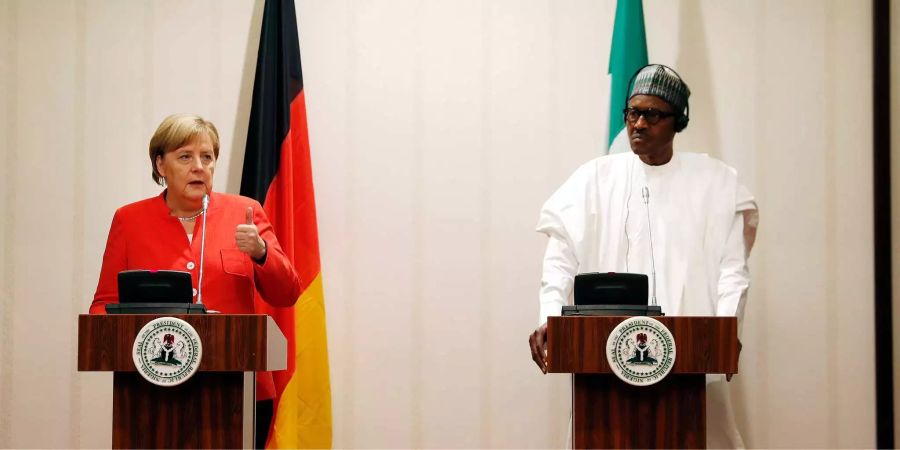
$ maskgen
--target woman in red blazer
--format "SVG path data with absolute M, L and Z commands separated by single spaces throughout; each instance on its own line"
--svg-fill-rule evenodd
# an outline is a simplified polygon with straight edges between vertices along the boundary
M 171 115 L 161 123 L 150 142 L 149 153 L 154 181 L 166 188 L 160 195 L 121 207 L 115 213 L 108 238 L 97 289 L 89 311 L 93 314 L 104 314 L 106 304 L 118 302 L 117 276 L 120 271 L 141 269 L 186 271 L 192 274 L 195 303 L 199 289 L 206 309 L 226 313 L 253 313 L 256 294 L 273 307 L 287 307 L 295 304 L 301 289 L 297 273 L 281 248 L 263 209 L 257 201 L 241 196 L 212 192 L 212 181 L 219 150 L 219 138 L 215 125 L 195 115 Z M 260 409 L 270 411 L 275 392 L 271 373 L 258 373 L 257 401 L 268 400 Z M 202 291 L 198 285 L 201 244 L 205 234 L 205 243 Z M 202 203 L 204 195 L 209 195 L 205 231 L 202 222 Z M 257 434 L 264 436 L 269 426 L 266 422 Z

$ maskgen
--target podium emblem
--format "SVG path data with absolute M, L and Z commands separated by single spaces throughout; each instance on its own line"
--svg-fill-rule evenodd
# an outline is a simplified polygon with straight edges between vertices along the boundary
M 629 384 L 637 386 L 645 386 L 655 384 L 666 376 L 671 370 L 674 364 L 676 353 L 676 349 L 674 339 L 670 331 L 659 321 L 649 317 L 639 316 L 629 318 L 620 323 L 613 331 L 608 338 L 606 347 L 607 359 L 612 371 L 622 380 Z
M 183 320 L 171 317 L 161 317 L 151 321 L 142 328 L 135 339 L 133 346 L 133 360 L 138 371 L 147 381 L 160 386 L 173 386 L 178 385 L 186 381 L 197 372 L 202 356 L 202 345 L 199 335 L 191 325 Z

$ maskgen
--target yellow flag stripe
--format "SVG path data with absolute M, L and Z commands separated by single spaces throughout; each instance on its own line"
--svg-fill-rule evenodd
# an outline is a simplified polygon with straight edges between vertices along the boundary
M 322 279 L 320 272 L 303 293 L 294 307 L 296 348 L 295 361 L 295 370 L 282 395 L 275 415 L 273 435 L 269 443 L 269 448 L 330 448 L 332 444 L 332 421 L 331 398 Z

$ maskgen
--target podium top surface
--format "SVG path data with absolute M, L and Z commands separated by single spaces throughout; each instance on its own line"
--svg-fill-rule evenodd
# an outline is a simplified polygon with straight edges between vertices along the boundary
M 664 324 L 672 333 L 677 351 L 677 356 L 671 374 L 725 374 L 738 373 L 737 319 L 733 317 L 666 316 L 653 318 Z M 547 342 L 549 365 L 548 373 L 612 374 L 606 355 L 607 339 L 617 325 L 629 317 L 617 316 L 552 316 L 548 318 Z
M 83 314 L 78 316 L 78 371 L 113 371 L 132 372 L 136 370 L 132 355 L 134 341 L 143 326 L 158 317 L 174 317 L 188 322 L 199 334 L 203 347 L 203 356 L 198 370 L 207 372 L 283 370 L 286 366 L 287 350 L 286 340 L 274 320 L 266 315 L 249 314 L 159 315 L 150 314 L 98 315 Z

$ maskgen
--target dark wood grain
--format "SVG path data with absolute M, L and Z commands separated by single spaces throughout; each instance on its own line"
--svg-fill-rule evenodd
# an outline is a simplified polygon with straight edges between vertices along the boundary
M 725 374 L 738 372 L 737 332 L 737 322 L 735 317 L 658 317 L 660 321 L 672 332 L 676 347 L 676 359 L 671 374 Z M 605 352 L 607 338 L 616 326 L 627 317 L 616 316 L 581 316 L 577 317 L 548 317 L 547 343 L 550 373 L 569 373 L 596 374 L 611 373 Z
M 735 317 L 657 317 L 672 333 L 676 348 L 676 357 L 672 370 L 664 379 L 653 385 L 637 387 L 623 382 L 611 372 L 606 355 L 606 341 L 616 326 L 627 318 L 611 316 L 549 317 L 547 330 L 549 373 L 573 373 L 573 443 L 576 448 L 702 448 L 706 446 L 705 374 L 738 373 L 737 323 Z
M 270 369 L 272 360 L 284 360 L 283 356 L 268 358 L 267 352 L 281 350 L 266 347 L 284 336 L 270 341 L 268 333 L 278 333 L 277 326 L 270 327 L 271 318 L 264 315 L 165 315 L 183 319 L 192 325 L 201 338 L 203 353 L 197 373 L 181 385 L 161 387 L 144 380 L 137 371 L 131 355 L 135 338 L 143 326 L 160 315 L 80 315 L 79 320 L 78 371 L 114 371 L 113 404 L 113 447 L 118 448 L 240 448 L 243 444 L 243 408 L 253 406 L 244 404 L 244 373 Z
M 573 448 L 704 448 L 706 444 L 705 421 L 705 375 L 670 375 L 655 385 L 640 387 L 627 385 L 612 374 L 596 375 L 574 374 L 573 411 Z
M 213 371 L 258 371 L 267 370 L 266 342 L 267 334 L 267 315 L 167 315 L 185 320 L 192 325 L 200 336 L 203 347 L 203 356 L 198 370 L 202 372 Z M 141 328 L 159 315 L 79 315 L 78 371 L 136 371 L 131 352 L 134 340 Z
M 239 372 L 199 372 L 183 384 L 172 387 L 160 387 L 147 382 L 136 372 L 115 372 L 114 377 L 113 432 L 113 448 L 241 448 L 243 441 L 242 431 L 243 411 L 243 374 Z

